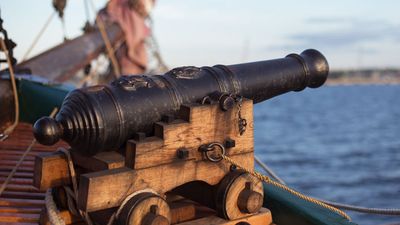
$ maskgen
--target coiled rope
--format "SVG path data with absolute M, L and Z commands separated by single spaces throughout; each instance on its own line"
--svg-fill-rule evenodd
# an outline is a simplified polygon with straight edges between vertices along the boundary
M 49 188 L 46 192 L 45 199 L 45 203 L 46 209 L 48 216 L 50 224 L 55 225 L 65 225 L 65 221 L 59 215 L 59 211 L 54 201 L 52 194 L 52 190 L 50 189 Z
M 382 215 L 399 216 L 400 214 L 400 209 L 394 208 L 373 208 L 358 206 L 353 205 L 334 202 L 317 198 L 314 197 L 314 199 L 318 200 L 328 205 L 338 208 L 357 212 L 371 214 L 378 214 Z M 273 178 L 282 184 L 286 183 L 270 168 L 264 163 L 256 156 L 255 155 L 255 160 L 258 165 Z

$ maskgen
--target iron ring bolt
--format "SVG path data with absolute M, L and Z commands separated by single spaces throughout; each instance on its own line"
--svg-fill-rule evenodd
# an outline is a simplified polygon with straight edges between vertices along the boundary
M 218 162 L 222 160 L 224 155 L 226 154 L 225 148 L 222 143 L 214 142 L 207 145 L 200 146 L 199 150 L 203 152 L 208 160 L 212 162 Z M 217 154 L 209 154 L 217 150 L 216 147 L 219 149 L 220 153 L 216 155 Z

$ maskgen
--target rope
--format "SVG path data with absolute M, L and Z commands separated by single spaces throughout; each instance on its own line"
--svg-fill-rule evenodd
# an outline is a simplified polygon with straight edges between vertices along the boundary
M 65 222 L 62 217 L 59 216 L 59 210 L 58 210 L 53 198 L 51 189 L 48 189 L 46 192 L 45 199 L 45 203 L 46 209 L 48 216 L 50 224 L 55 225 L 65 225 Z
M 318 199 L 318 200 L 327 204 L 335 207 L 338 208 L 354 211 L 363 213 L 374 214 L 386 215 L 395 216 L 399 216 L 400 214 L 400 209 L 394 208 L 372 208 L 357 206 L 346 204 L 340 203 L 324 200 Z
M 30 53 L 36 45 L 39 40 L 49 25 L 53 18 L 56 13 L 56 11 L 54 11 L 49 17 L 46 21 L 44 25 L 37 35 L 32 43 L 29 48 L 23 56 L 21 60 L 21 62 L 25 61 L 29 55 Z
M 57 151 L 64 153 L 66 157 L 68 162 L 68 166 L 72 183 L 73 188 L 73 192 L 67 189 L 69 189 L 70 188 L 66 187 L 65 188 L 67 194 L 67 198 L 71 198 L 71 196 L 75 202 L 75 203 L 71 204 L 71 199 L 70 199 L 68 203 L 70 211 L 77 214 L 80 215 L 84 219 L 87 224 L 91 225 L 93 224 L 87 212 L 85 212 L 81 210 L 79 210 L 75 207 L 76 202 L 78 202 L 78 187 L 77 183 L 76 174 L 73 163 L 71 155 L 69 151 L 63 148 L 61 148 Z M 80 213 L 78 214 L 77 211 Z
M 165 72 L 169 70 L 169 69 L 162 57 L 160 51 L 159 45 L 154 35 L 153 28 L 154 23 L 153 22 L 152 17 L 149 16 L 148 18 L 150 30 L 149 40 L 147 42 L 148 46 L 152 53 L 154 58 L 158 61 L 158 67 L 157 69 L 161 72 Z
M 338 208 L 353 211 L 362 213 L 375 214 L 396 216 L 400 215 L 400 209 L 394 208 L 371 208 L 340 203 L 335 202 L 321 199 L 313 197 L 316 199 L 328 205 Z M 275 174 L 273 170 L 271 169 L 265 164 L 257 157 L 255 155 L 255 160 L 257 164 L 261 167 L 276 180 L 281 184 L 285 184 L 285 183 L 279 176 Z
M 286 185 L 286 184 L 277 174 L 276 175 L 274 171 L 265 164 L 256 156 L 254 156 L 254 158 L 256 162 L 260 167 L 264 169 L 265 173 L 266 172 L 273 178 L 280 183 Z
M 6 45 L 3 39 L 1 37 L 0 39 L 0 43 L 1 47 L 5 54 L 8 66 L 10 73 L 10 78 L 12 86 L 13 92 L 15 110 L 15 114 L 14 123 L 10 126 L 4 131 L 0 140 L 3 141 L 11 134 L 19 122 L 19 102 L 17 89 L 16 84 L 15 76 L 13 68 Z
M 270 179 L 270 177 L 244 167 L 239 164 L 232 159 L 225 155 L 220 155 L 223 159 L 241 169 L 259 179 L 267 183 L 286 191 L 291 194 L 311 203 L 315 204 L 322 207 L 330 210 L 340 215 L 346 219 L 350 221 L 351 219 L 346 213 L 334 207 L 320 201 L 316 199 L 302 194 L 290 188 L 285 185 L 278 182 Z
M 90 15 L 88 3 L 88 0 L 84 0 L 83 3 L 84 1 L 84 8 L 87 22 L 90 23 Z
M 36 142 L 36 139 L 33 139 L 31 143 L 25 151 L 19 160 L 16 165 L 10 173 L 5 181 L 2 185 L 0 189 L 0 196 L 6 188 L 6 187 L 10 181 L 13 177 L 19 167 L 24 160 L 27 154 L 29 153 Z M 50 115 L 50 117 L 54 117 L 58 109 L 56 108 L 54 108 Z
M 117 59 L 116 60 L 115 51 L 112 46 L 106 31 L 105 25 L 100 16 L 97 16 L 96 18 L 96 22 L 100 31 L 102 38 L 105 44 L 108 56 L 110 58 L 115 75 L 116 78 L 120 77 L 121 74 Z M 95 6 L 94 5 L 93 0 L 90 1 L 93 12 L 96 14 Z

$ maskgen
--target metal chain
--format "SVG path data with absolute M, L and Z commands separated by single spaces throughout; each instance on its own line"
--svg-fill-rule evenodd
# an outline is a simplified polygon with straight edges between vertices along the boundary
M 247 120 L 243 118 L 242 119 L 241 110 L 243 101 L 243 97 L 241 96 L 235 96 L 234 98 L 237 105 L 238 113 L 237 111 L 238 117 L 238 122 L 239 134 L 242 135 L 243 135 L 246 130 L 247 124 Z

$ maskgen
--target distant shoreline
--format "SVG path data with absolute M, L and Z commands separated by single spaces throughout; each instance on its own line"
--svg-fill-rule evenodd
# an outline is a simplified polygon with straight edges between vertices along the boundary
M 340 78 L 328 79 L 325 84 L 329 86 L 350 85 L 400 85 L 400 78 L 383 79 L 354 77 L 353 78 L 347 77 L 344 77 Z
M 361 69 L 359 70 L 335 70 L 330 73 L 327 80 L 326 84 L 331 86 L 340 85 L 400 85 L 400 69 Z

